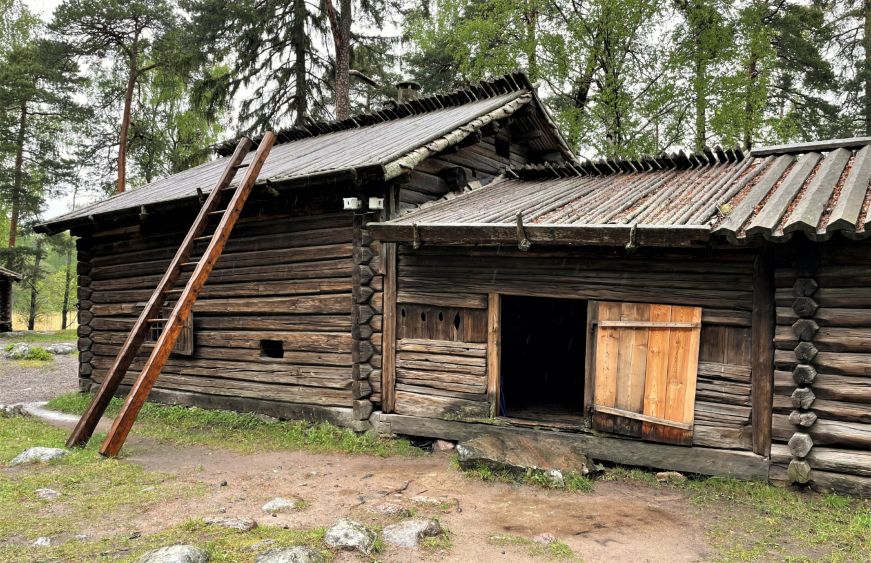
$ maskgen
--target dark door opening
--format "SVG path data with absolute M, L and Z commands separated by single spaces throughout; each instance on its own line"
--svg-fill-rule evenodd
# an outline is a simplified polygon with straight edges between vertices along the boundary
M 510 296 L 502 296 L 501 373 L 499 415 L 508 417 L 531 420 L 576 423 L 582 418 L 583 402 L 587 312 L 587 301 L 579 300 Z

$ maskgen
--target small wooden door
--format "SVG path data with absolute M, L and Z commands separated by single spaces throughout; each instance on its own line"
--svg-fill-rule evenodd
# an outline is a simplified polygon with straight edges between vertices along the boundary
M 597 430 L 633 436 L 653 441 L 690 445 L 692 435 L 702 308 L 694 307 L 637 303 L 599 302 L 591 309 L 596 312 L 591 316 L 595 333 L 591 363 L 593 372 L 592 425 Z

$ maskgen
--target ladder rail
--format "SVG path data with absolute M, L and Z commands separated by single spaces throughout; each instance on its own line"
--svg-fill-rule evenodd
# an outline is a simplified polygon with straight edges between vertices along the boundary
M 220 255 L 238 219 L 263 165 L 275 141 L 275 134 L 269 131 L 260 143 L 254 156 L 247 169 L 242 181 L 236 189 L 205 252 L 198 262 L 181 295 L 177 301 L 146 363 L 131 390 L 100 449 L 100 453 L 105 456 L 117 456 L 137 416 L 166 362 L 190 313 L 197 298 Z
M 208 196 L 187 235 L 180 246 L 164 275 L 141 312 L 98 390 L 95 394 L 86 412 L 82 415 L 67 441 L 67 447 L 84 445 L 89 441 L 96 427 L 146 338 L 149 319 L 153 319 L 160 311 L 166 300 L 166 296 L 181 276 L 181 265 L 189 260 L 194 246 L 194 239 L 200 236 L 208 225 L 210 213 L 218 204 L 221 192 L 232 182 L 240 165 L 250 150 L 252 142 L 247 138 L 242 138 L 213 190 Z

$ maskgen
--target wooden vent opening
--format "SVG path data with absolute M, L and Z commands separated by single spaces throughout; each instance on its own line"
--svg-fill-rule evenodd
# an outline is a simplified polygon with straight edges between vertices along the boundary
M 702 309 L 698 307 L 612 302 L 595 302 L 593 315 L 596 331 L 593 365 L 594 381 L 592 425 L 598 430 L 638 437 L 652 441 L 685 445 L 691 445 L 693 424 Z

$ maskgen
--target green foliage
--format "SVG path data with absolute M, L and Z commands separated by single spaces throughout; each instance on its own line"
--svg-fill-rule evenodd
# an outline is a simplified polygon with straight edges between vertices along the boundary
M 394 455 L 413 456 L 422 455 L 422 450 L 414 447 L 407 440 L 382 438 L 372 434 L 361 434 L 326 423 L 312 423 L 300 421 L 281 421 L 266 419 L 255 414 L 161 405 L 153 403 L 146 403 L 139 415 L 133 432 L 173 444 L 203 444 L 245 453 L 258 451 L 303 450 L 317 452 L 342 452 L 375 455 L 384 457 Z M 90 403 L 91 395 L 74 393 L 59 397 L 49 402 L 48 408 L 74 414 L 82 414 Z M 105 414 L 110 417 L 117 415 L 122 402 L 119 398 L 113 398 Z
M 529 538 L 513 535 L 499 534 L 488 536 L 488 543 L 497 546 L 515 546 L 523 548 L 530 556 L 561 561 L 580 561 L 581 559 L 566 543 L 557 540 L 547 543 L 538 543 Z
M 462 472 L 469 477 L 488 482 L 515 483 L 521 483 L 549 489 L 565 489 L 573 492 L 588 493 L 593 491 L 593 484 L 590 479 L 577 472 L 563 472 L 564 486 L 560 487 L 554 480 L 547 475 L 545 471 L 530 468 L 524 471 L 513 471 L 506 469 L 495 469 L 485 463 L 475 463 L 465 467 L 461 467 L 457 457 L 453 456 L 451 462 L 454 468 Z
M 45 362 L 53 361 L 54 356 L 44 348 L 37 346 L 35 346 L 30 348 L 30 349 L 23 359 L 27 360 Z

